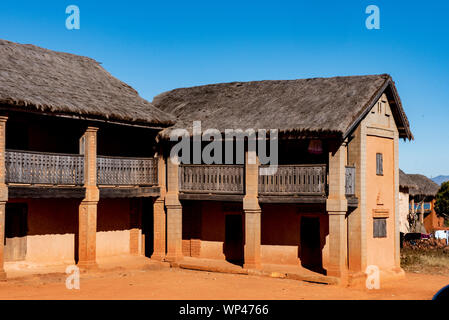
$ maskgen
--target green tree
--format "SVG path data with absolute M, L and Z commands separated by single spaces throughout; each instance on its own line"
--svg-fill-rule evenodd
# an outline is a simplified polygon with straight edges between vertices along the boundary
M 442 184 L 436 196 L 435 209 L 436 213 L 440 216 L 442 216 L 446 218 L 449 216 L 449 181 L 447 181 Z

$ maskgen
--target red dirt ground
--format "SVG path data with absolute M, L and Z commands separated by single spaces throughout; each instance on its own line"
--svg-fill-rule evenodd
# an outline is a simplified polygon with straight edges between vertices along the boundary
M 0 299 L 161 299 L 165 300 L 176 299 L 251 299 L 273 299 L 292 300 L 317 299 L 431 299 L 438 290 L 449 283 L 449 276 L 408 273 L 404 279 L 385 284 L 378 290 L 374 290 L 337 287 L 339 286 L 309 283 L 293 280 L 243 275 L 215 273 L 186 270 L 174 268 L 165 268 L 160 270 L 132 271 L 121 270 L 83 274 L 81 278 L 80 290 L 68 290 L 65 286 L 66 275 L 61 273 L 36 276 L 24 279 L 14 279 L 0 283 Z

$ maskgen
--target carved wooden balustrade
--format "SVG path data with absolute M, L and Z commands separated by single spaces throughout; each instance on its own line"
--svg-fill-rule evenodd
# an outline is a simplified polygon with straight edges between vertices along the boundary
M 158 183 L 157 178 L 157 158 L 133 158 L 117 157 L 97 156 L 97 181 L 98 185 L 117 185 L 115 186 L 124 185 L 155 185 Z
M 233 194 L 244 194 L 244 165 L 180 165 L 179 180 L 179 187 L 181 192 L 194 193 L 210 193 Z
M 264 195 L 326 195 L 326 165 L 279 165 L 276 172 L 271 175 L 259 175 L 259 194 Z
M 5 155 L 5 163 L 6 175 L 5 179 L 7 183 L 26 184 L 61 185 L 82 185 L 84 182 L 84 157 L 81 155 L 66 154 L 48 153 L 14 150 L 6 150 Z

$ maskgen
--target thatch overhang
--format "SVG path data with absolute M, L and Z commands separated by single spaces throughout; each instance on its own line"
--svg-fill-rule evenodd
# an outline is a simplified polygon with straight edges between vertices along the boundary
M 440 187 L 439 185 L 430 179 L 423 175 L 419 174 L 407 174 L 417 187 L 415 188 L 410 188 L 410 195 L 413 196 L 431 197 L 435 197 Z
M 100 63 L 90 58 L 66 53 L 53 51 L 28 44 L 20 44 L 0 39 L 0 108 L 4 111 L 34 112 L 51 115 L 104 121 L 152 127 L 162 129 L 175 123 L 173 117 L 139 96 L 138 92 L 128 85 L 114 77 L 103 68 Z
M 313 137 L 332 136 L 343 139 L 349 136 L 375 104 L 384 92 L 387 95 L 401 138 L 413 139 L 409 124 L 393 81 L 388 74 L 376 75 L 288 80 L 273 80 L 224 83 L 177 89 L 160 94 L 154 98 L 153 104 L 162 110 L 172 114 L 176 117 L 176 124 L 160 133 L 161 139 L 168 139 L 172 129 L 182 128 L 191 131 L 193 121 L 201 121 L 203 129 L 214 128 L 222 132 L 226 129 L 278 129 L 281 135 L 287 137 Z
M 410 176 L 405 173 L 400 169 L 399 170 L 399 184 L 400 188 L 406 188 L 410 189 L 414 188 L 418 188 L 418 187 Z

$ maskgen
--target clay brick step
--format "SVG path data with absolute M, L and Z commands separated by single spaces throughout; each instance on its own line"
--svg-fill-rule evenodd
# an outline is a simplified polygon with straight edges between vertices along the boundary
M 322 275 L 304 275 L 292 273 L 287 273 L 286 276 L 287 279 L 298 280 L 309 282 L 325 284 L 331 285 L 335 285 L 339 284 L 339 279 L 335 277 L 326 276 Z
M 236 266 L 226 266 L 210 264 L 211 265 L 191 262 L 180 262 L 172 265 L 172 267 L 178 267 L 182 269 L 211 272 L 224 273 L 238 274 L 247 275 L 253 275 L 265 277 L 269 277 L 287 279 L 331 285 L 339 285 L 339 279 L 335 277 L 331 277 L 317 274 L 305 274 L 295 273 L 275 272 L 260 270 L 249 270 Z
M 198 265 L 187 263 L 179 263 L 178 266 L 179 268 L 184 269 L 212 272 L 222 273 L 243 274 L 247 275 L 248 273 L 247 271 L 241 268 L 237 267 L 233 268 L 234 267 L 230 267 L 207 265 Z

